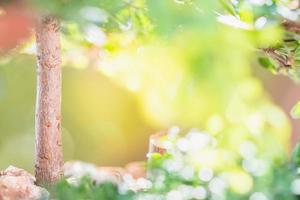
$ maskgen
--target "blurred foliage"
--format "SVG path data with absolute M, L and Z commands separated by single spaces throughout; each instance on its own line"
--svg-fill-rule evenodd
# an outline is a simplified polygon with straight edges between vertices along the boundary
M 55 194 L 57 199 L 111 199 L 144 200 L 193 200 L 197 199 L 210 200 L 219 200 L 223 199 L 238 200 L 296 200 L 298 195 L 300 194 L 299 181 L 295 165 L 289 165 L 285 164 L 286 161 L 280 163 L 272 162 L 268 162 L 258 154 L 251 154 L 251 148 L 240 150 L 240 155 L 234 159 L 241 160 L 241 167 L 233 167 L 227 168 L 226 166 L 218 167 L 223 164 L 219 159 L 214 161 L 214 166 L 210 160 L 213 153 L 227 151 L 221 147 L 216 139 L 207 133 L 192 129 L 186 135 L 182 135 L 176 126 L 168 130 L 166 138 L 162 138 L 161 145 L 168 150 L 165 155 L 161 155 L 156 153 L 151 155 L 148 164 L 148 182 L 142 178 L 135 180 L 133 179 L 129 181 L 124 178 L 123 182 L 111 185 L 107 183 L 96 184 L 91 178 L 85 177 L 74 182 L 67 179 L 56 185 L 53 194 Z M 136 186 L 143 188 L 133 191 Z
M 286 4 L 281 1 L 271 1 L 255 0 L 248 1 L 186 0 L 161 0 L 103 1 L 93 0 L 81 1 L 77 0 L 61 1 L 32 0 L 32 5 L 43 14 L 53 13 L 62 19 L 63 89 L 63 132 L 66 159 L 80 159 L 103 165 L 122 165 L 131 160 L 145 159 L 148 136 L 153 130 L 166 129 L 175 123 L 183 128 L 196 127 L 206 130 L 218 145 L 208 150 L 187 156 L 183 153 L 177 154 L 169 153 L 167 158 L 158 156 L 154 170 L 163 171 L 165 178 L 164 187 L 135 194 L 119 194 L 116 187 L 109 184 L 101 186 L 95 185 L 89 180 L 83 180 L 78 187 L 65 182 L 59 183 L 56 193 L 62 199 L 119 199 L 146 198 L 153 200 L 155 195 L 167 195 L 181 184 L 203 187 L 209 187 L 207 183 L 184 180 L 175 173 L 165 170 L 163 162 L 184 157 L 184 165 L 200 169 L 204 166 L 212 170 L 218 176 L 225 173 L 231 186 L 226 190 L 224 198 L 232 200 L 243 199 L 257 200 L 274 199 L 295 199 L 290 189 L 296 175 L 296 167 L 288 164 L 288 154 L 290 131 L 288 120 L 281 110 L 271 102 L 260 81 L 252 74 L 251 67 L 258 60 L 262 65 L 274 72 L 282 68 L 274 56 L 298 53 L 294 34 L 287 34 L 279 24 L 285 17 L 276 11 Z M 0 110 L 3 116 L 0 122 L 1 137 L 0 150 L 0 165 L 16 164 L 22 167 L 32 169 L 33 156 L 34 80 L 34 64 L 35 46 L 32 40 L 18 48 L 18 52 L 1 58 L 0 69 Z M 23 149 L 24 161 L 17 159 L 20 155 L 12 155 L 16 147 Z M 284 41 L 287 36 L 294 38 L 291 49 L 286 49 Z M 245 166 L 247 162 L 259 168 L 258 172 L 265 172 L 261 176 Z M 155 172 L 151 179 L 153 182 L 161 180 Z M 298 164 L 299 153 L 297 149 L 293 161 Z M 275 48 L 277 52 L 269 51 L 268 47 Z M 263 57 L 257 60 L 257 53 Z M 265 54 L 258 49 L 266 49 Z M 222 200 L 219 196 L 212 198 Z M 256 3 L 264 2 L 261 6 Z
M 170 129 L 166 138 L 163 143 L 167 149 L 167 154 L 162 156 L 157 155 L 153 155 L 149 163 L 149 168 L 150 174 L 149 178 L 152 182 L 152 192 L 158 194 L 163 194 L 161 199 L 172 199 L 170 193 L 174 193 L 182 197 L 180 199 L 231 199 L 270 199 L 278 200 L 285 199 L 289 200 L 296 199 L 297 189 L 293 188 L 294 181 L 297 180 L 296 169 L 295 165 L 285 165 L 286 160 L 282 162 L 273 162 L 262 157 L 261 154 L 252 154 L 249 143 L 247 148 L 240 147 L 239 155 L 234 156 L 232 159 L 239 163 L 239 166 L 231 166 L 227 168 L 225 162 L 219 159 L 226 156 L 226 149 L 222 148 L 221 142 L 207 133 L 193 129 L 183 136 L 181 132 L 174 133 L 174 130 Z M 220 158 L 212 161 L 214 156 Z M 222 155 L 217 156 L 220 152 Z
M 85 199 L 94 200 L 127 200 L 132 199 L 133 194 L 132 193 L 130 194 L 122 195 L 118 193 L 118 189 L 115 185 L 111 183 L 107 183 L 100 185 L 95 185 L 92 180 L 88 177 L 84 177 L 79 184 L 75 187 L 64 180 L 57 184 L 57 186 L 53 189 L 53 193 L 57 194 L 56 195 L 56 199 L 67 200 L 81 200 Z
M 44 0 L 29 0 L 32 4 L 32 6 L 38 10 L 38 15 L 42 16 L 46 14 L 56 15 L 65 21 L 71 22 L 75 22 L 81 26 L 84 27 L 90 24 L 100 25 L 103 29 L 111 31 L 121 30 L 122 31 L 134 30 L 140 33 L 142 33 L 146 31 L 150 31 L 152 27 L 149 20 L 146 16 L 147 12 L 144 0 L 101 0 L 103 1 L 95 0 L 69 0 L 65 1 L 59 0 L 50 1 Z
M 271 45 L 262 45 L 256 46 L 264 51 L 264 57 L 260 58 L 260 63 L 266 68 L 273 72 L 279 72 L 287 75 L 293 79 L 298 81 L 300 72 L 299 41 L 299 23 L 298 25 L 299 17 L 299 0 L 275 0 L 271 1 L 265 0 L 259 1 L 261 0 L 240 0 L 236 1 L 226 0 L 221 0 L 223 3 L 227 11 L 220 19 L 223 22 L 235 26 L 240 25 L 239 28 L 250 30 L 259 30 L 265 27 L 272 26 L 280 26 L 284 33 L 282 39 L 273 41 L 275 42 Z M 233 23 L 234 20 L 236 24 Z

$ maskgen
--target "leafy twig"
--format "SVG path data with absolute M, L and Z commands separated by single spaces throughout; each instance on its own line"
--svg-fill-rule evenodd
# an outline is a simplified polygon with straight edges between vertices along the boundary
M 280 65 L 280 67 L 289 68 L 291 68 L 292 67 L 294 63 L 294 59 L 291 57 L 285 56 L 287 55 L 280 54 L 276 52 L 276 49 L 272 48 L 263 48 L 262 50 L 273 59 L 277 61 Z

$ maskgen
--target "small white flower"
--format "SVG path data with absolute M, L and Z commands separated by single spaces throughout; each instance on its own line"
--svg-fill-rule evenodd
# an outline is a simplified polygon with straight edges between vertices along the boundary
M 200 179 L 201 180 L 206 182 L 210 181 L 213 177 L 214 174 L 212 169 L 208 168 L 204 168 L 200 170 L 198 175 Z
M 253 142 L 249 141 L 245 141 L 242 143 L 241 144 L 239 148 L 239 152 L 242 157 L 247 159 L 251 159 L 255 156 L 256 152 L 256 146 Z
M 85 39 L 90 42 L 97 46 L 102 46 L 106 43 L 107 37 L 106 39 L 106 34 L 98 27 L 95 25 L 91 24 L 87 26 L 86 26 L 84 30 L 85 35 Z
M 224 192 L 226 188 L 226 183 L 221 179 L 222 178 L 217 177 L 213 178 L 209 183 L 209 187 L 208 185 L 210 191 L 215 194 L 222 195 Z
M 249 0 L 250 3 L 256 5 L 260 5 L 261 6 L 267 3 L 267 1 L 265 0 Z
M 293 11 L 288 8 L 284 6 L 279 5 L 277 8 L 277 12 L 282 16 L 285 18 L 289 19 L 290 20 L 294 21 L 298 19 L 298 13 L 297 11 Z
M 129 185 L 123 184 L 119 184 L 118 188 L 118 192 L 121 194 L 125 194 L 130 190 L 128 186 Z
M 236 28 L 244 29 L 248 30 L 253 28 L 248 24 L 242 21 L 236 17 L 231 15 L 219 15 L 217 19 L 218 19 L 219 22 Z
M 268 169 L 268 165 L 264 160 L 258 159 L 250 159 L 248 160 L 243 160 L 242 165 L 245 170 L 249 172 L 255 176 L 260 176 L 264 175 L 267 171 Z
M 166 198 L 166 200 L 184 200 L 184 198 L 182 194 L 182 193 L 177 190 L 173 190 L 169 192 L 168 191 Z
M 263 193 L 261 192 L 257 192 L 253 193 L 250 197 L 249 200 L 268 200 L 267 196 Z
M 88 7 L 83 7 L 80 11 L 81 16 L 87 20 L 94 22 L 100 23 L 104 23 L 108 21 L 108 14 L 103 10 L 97 7 L 92 7 L 86 6 Z
M 300 179 L 296 179 L 292 182 L 291 189 L 291 190 L 294 194 L 299 195 L 300 195 Z
M 183 152 L 187 152 L 188 151 L 190 147 L 190 143 L 188 139 L 184 138 L 180 138 L 176 143 L 176 147 L 181 151 Z
M 168 137 L 171 139 L 175 138 L 180 132 L 180 128 L 178 126 L 174 126 L 170 128 L 167 132 Z
M 198 130 L 191 130 L 187 135 L 186 137 L 189 141 L 190 145 L 189 149 L 192 151 L 198 151 L 202 149 L 210 144 L 212 140 L 212 138 L 209 134 L 197 131 Z
M 195 171 L 194 170 L 191 166 L 186 166 L 181 170 L 180 171 L 180 175 L 183 179 L 188 180 L 192 179 L 194 175 Z
M 200 199 L 198 200 L 202 199 L 205 199 L 207 196 L 207 192 L 205 188 L 200 186 L 196 187 L 195 187 L 192 192 L 192 195 L 191 195 L 193 199 Z
M 184 198 L 185 199 L 189 199 L 191 198 L 192 190 L 193 192 L 193 187 L 188 185 L 181 185 L 177 187 L 177 190 L 180 191 Z
M 265 17 L 261 17 L 259 18 L 255 21 L 255 25 L 254 25 L 256 29 L 262 29 L 264 27 L 267 22 L 267 18 Z
M 152 186 L 152 182 L 144 178 L 138 178 L 136 182 L 139 189 L 150 189 Z
M 181 160 L 177 159 L 168 159 L 170 160 L 166 160 L 163 165 L 164 168 L 169 172 L 179 172 L 183 167 L 183 162 Z

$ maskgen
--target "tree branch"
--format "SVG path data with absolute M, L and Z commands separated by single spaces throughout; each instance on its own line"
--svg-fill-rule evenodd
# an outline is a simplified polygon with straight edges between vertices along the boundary
M 275 60 L 280 64 L 280 67 L 288 68 L 292 67 L 294 63 L 294 59 L 292 57 L 284 56 L 286 55 L 279 54 L 275 51 L 277 50 L 273 48 L 263 48 L 262 50 L 268 55 Z
M 281 24 L 285 30 L 298 34 L 300 34 L 300 24 L 296 22 L 292 21 L 286 20 Z
M 277 61 L 282 68 L 290 68 L 293 66 L 294 62 L 294 59 L 291 55 L 290 57 L 288 56 L 277 53 L 275 48 L 270 47 L 268 48 L 262 48 L 263 53 L 264 52 L 273 59 Z M 293 21 L 288 20 L 284 20 L 281 24 L 282 27 L 287 31 L 300 35 L 300 23 Z M 292 39 L 287 39 L 283 41 L 286 42 L 292 42 L 296 40 Z

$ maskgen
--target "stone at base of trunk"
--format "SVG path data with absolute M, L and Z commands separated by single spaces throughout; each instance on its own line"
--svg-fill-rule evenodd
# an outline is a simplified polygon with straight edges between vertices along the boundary
M 44 200 L 48 199 L 49 195 L 49 194 L 46 189 L 39 187 L 34 184 L 35 180 L 34 176 L 22 169 L 17 168 L 12 166 L 11 166 L 6 169 L 5 170 L 0 172 L 0 199 L 3 200 Z

